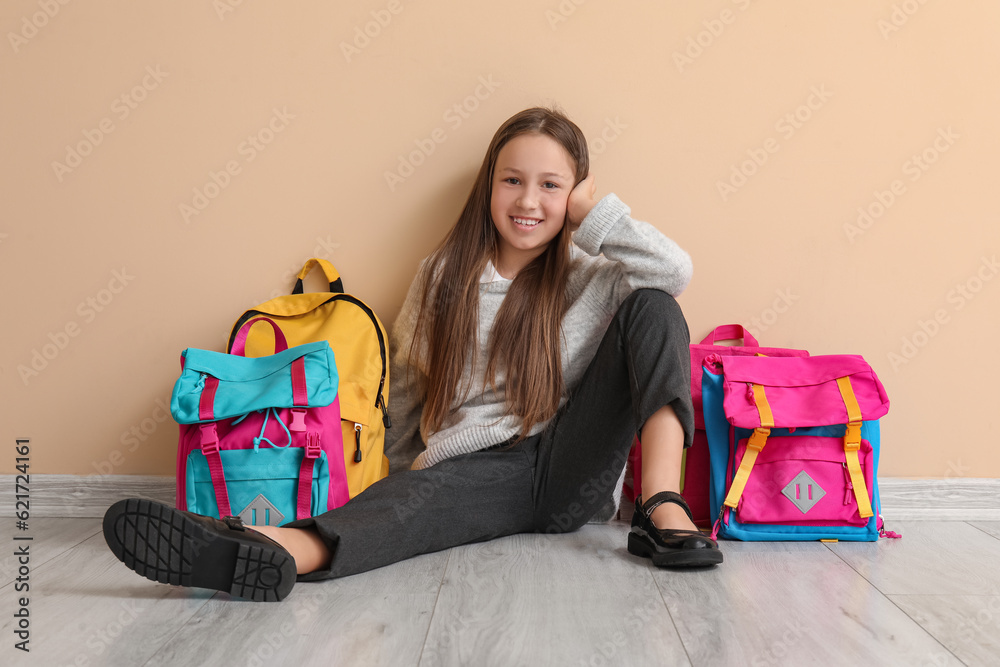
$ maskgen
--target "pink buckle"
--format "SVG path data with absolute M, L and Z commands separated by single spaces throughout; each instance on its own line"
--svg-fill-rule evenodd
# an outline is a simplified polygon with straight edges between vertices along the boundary
M 202 446 L 212 443 L 217 443 L 218 439 L 216 427 L 216 423 L 212 423 L 208 424 L 204 424 L 200 425 L 201 441 Z
M 311 432 L 306 434 L 305 448 L 305 457 L 308 459 L 315 459 L 320 457 L 322 450 L 320 443 L 320 434 L 316 432 Z
M 301 432 L 306 430 L 305 418 L 306 410 L 298 408 L 291 408 L 292 419 L 289 428 L 290 431 Z
M 204 424 L 200 426 L 201 440 L 200 446 L 203 454 L 218 453 L 219 447 L 216 424 Z

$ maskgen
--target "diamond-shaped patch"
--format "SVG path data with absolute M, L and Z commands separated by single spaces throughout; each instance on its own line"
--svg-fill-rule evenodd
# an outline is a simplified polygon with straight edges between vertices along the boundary
M 245 525 L 260 525 L 279 526 L 285 516 L 262 494 L 260 494 L 252 501 L 238 515 Z
M 804 470 L 798 473 L 782 490 L 783 495 L 787 498 L 804 514 L 808 512 L 816 503 L 827 494 Z

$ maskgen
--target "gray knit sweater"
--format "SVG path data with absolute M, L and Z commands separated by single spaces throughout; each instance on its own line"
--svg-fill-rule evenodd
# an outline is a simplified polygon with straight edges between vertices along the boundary
M 611 321 L 624 299 L 636 289 L 655 288 L 676 296 L 687 286 L 693 271 L 689 255 L 650 224 L 631 219 L 630 209 L 611 193 L 596 204 L 573 236 L 568 293 L 569 306 L 563 320 L 562 355 L 564 393 L 560 400 L 561 407 L 586 371 Z M 427 434 L 419 433 L 426 370 L 411 366 L 408 383 L 406 362 L 419 308 L 420 286 L 415 279 L 390 334 L 390 390 L 388 407 L 393 427 L 387 430 L 385 444 L 393 472 L 410 467 L 417 469 L 431 466 L 450 457 L 488 448 L 518 435 L 521 419 L 504 415 L 505 382 L 502 370 L 498 373 L 496 393 L 485 379 L 488 339 L 492 324 L 511 282 L 494 273 L 495 279 L 489 282 L 486 273 L 480 285 L 479 326 L 476 377 L 471 378 L 468 368 L 459 389 L 472 379 L 472 390 L 456 412 L 447 418 L 438 432 Z M 541 432 L 549 422 L 535 424 L 529 435 Z

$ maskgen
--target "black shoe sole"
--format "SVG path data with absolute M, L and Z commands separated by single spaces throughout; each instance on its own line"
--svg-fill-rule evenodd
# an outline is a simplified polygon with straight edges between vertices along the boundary
M 279 601 L 288 595 L 297 580 L 294 559 L 282 548 L 251 540 L 244 540 L 212 530 L 194 520 L 186 513 L 165 505 L 144 499 L 128 499 L 117 502 L 108 509 L 103 519 L 103 531 L 107 544 L 116 557 L 132 570 L 150 580 L 168 584 L 213 589 L 227 592 L 234 596 L 255 601 Z
M 630 553 L 634 555 L 651 559 L 654 565 L 658 567 L 706 567 L 723 563 L 723 553 L 717 549 L 674 549 L 666 550 L 658 549 L 646 539 L 631 531 L 628 536 L 627 548 Z

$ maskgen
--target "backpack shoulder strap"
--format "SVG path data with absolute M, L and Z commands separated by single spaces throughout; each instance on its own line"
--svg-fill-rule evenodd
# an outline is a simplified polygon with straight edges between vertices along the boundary
M 729 491 L 724 502 L 725 506 L 735 509 L 743 492 L 759 453 L 765 445 L 771 429 L 774 425 L 773 415 L 762 384 L 751 384 L 753 395 L 760 419 L 760 427 L 756 427 L 747 444 L 747 448 Z
M 860 467 L 859 454 L 861 439 L 860 435 L 862 418 L 862 411 L 855 395 L 848 376 L 837 378 L 837 384 L 846 407 L 849 419 L 844 438 L 845 459 L 861 517 L 868 518 L 873 516 L 873 512 L 869 498 L 866 483 Z

